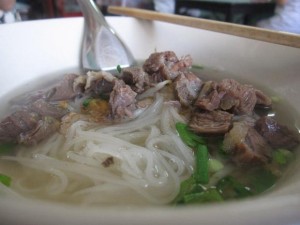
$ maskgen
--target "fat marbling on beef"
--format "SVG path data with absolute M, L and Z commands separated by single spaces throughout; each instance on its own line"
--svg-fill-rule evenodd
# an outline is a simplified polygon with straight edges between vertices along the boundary
M 189 124 L 190 129 L 197 133 L 204 134 L 223 134 L 227 132 L 231 127 L 233 115 L 227 112 L 219 110 L 214 110 L 216 111 L 211 111 L 197 112 L 193 113 L 190 121 Z
M 232 161 L 241 166 L 248 165 L 263 164 L 269 161 L 271 157 L 272 150 L 270 146 L 267 142 L 254 128 L 243 122 L 234 122 L 232 128 L 229 132 L 225 134 L 223 144 L 223 150 L 228 153 L 231 157 Z

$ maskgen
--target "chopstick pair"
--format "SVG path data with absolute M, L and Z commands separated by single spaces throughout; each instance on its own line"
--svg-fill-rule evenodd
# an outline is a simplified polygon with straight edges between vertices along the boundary
M 109 13 L 140 18 L 138 19 L 154 20 L 176 24 L 186 26 L 207 30 L 242 37 L 262 41 L 271 43 L 293 47 L 300 48 L 300 35 L 289 33 L 281 32 L 248 26 L 210 20 L 172 14 L 161 13 L 150 10 L 146 10 L 134 8 L 113 6 L 109 6 L 108 11 Z

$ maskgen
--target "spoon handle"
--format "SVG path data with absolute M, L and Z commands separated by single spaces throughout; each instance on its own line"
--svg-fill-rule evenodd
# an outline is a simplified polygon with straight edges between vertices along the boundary
M 104 26 L 109 27 L 103 15 L 99 9 L 94 1 L 95 0 L 77 0 L 78 3 L 81 9 L 81 11 L 83 14 L 85 21 L 87 27 L 91 28 L 95 28 L 95 26 Z

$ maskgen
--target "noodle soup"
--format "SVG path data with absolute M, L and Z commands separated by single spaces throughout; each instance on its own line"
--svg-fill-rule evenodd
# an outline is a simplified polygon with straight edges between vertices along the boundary
M 131 69 L 122 69 L 114 75 L 103 72 L 90 72 L 82 75 L 70 73 L 57 84 L 23 96 L 22 100 L 14 100 L 12 114 L 2 120 L 2 145 L 9 153 L 2 153 L 0 168 L 3 179 L 10 180 L 1 184 L 1 191 L 8 195 L 17 195 L 79 205 L 179 205 L 183 204 L 220 202 L 254 196 L 270 189 L 282 175 L 285 169 L 294 157 L 294 148 L 298 146 L 299 140 L 293 129 L 292 124 L 281 119 L 281 100 L 273 96 L 269 96 L 249 84 L 224 77 L 218 80 L 202 71 L 191 71 L 192 61 L 189 55 L 179 58 L 172 51 L 151 54 L 141 67 Z M 282 142 L 277 143 L 272 137 L 288 137 Z M 266 130 L 270 124 L 276 128 L 274 132 Z M 11 148 L 11 143 L 20 143 Z M 16 126 L 20 131 L 14 134 Z M 6 125 L 13 124 L 13 128 Z

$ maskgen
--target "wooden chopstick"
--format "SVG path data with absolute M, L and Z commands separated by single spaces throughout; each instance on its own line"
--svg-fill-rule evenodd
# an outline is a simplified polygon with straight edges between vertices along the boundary
M 193 17 L 162 13 L 157 12 L 150 10 L 146 10 L 134 8 L 113 6 L 108 6 L 108 12 L 114 14 L 134 17 L 142 19 L 151 20 L 155 20 L 186 26 L 212 31 L 218 32 L 241 37 L 258 40 L 271 43 L 293 47 L 300 48 L 300 35 L 258 28 L 256 27 L 241 25 L 230 23 L 197 18 Z

